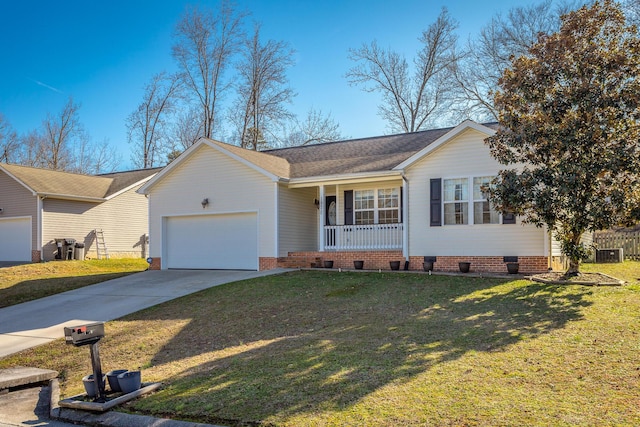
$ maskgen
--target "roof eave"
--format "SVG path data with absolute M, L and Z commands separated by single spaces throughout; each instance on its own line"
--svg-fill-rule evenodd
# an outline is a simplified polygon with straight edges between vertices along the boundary
M 38 196 L 43 199 L 50 198 L 63 200 L 78 201 L 96 203 L 102 203 L 108 200 L 107 198 L 92 197 L 84 196 L 71 195 L 67 194 L 45 193 L 37 193 L 37 197 Z
M 402 171 L 396 170 L 388 170 L 386 171 L 380 171 L 356 173 L 317 176 L 297 178 L 293 178 L 289 180 L 289 188 L 295 188 L 310 187 L 314 186 L 331 184 L 367 182 L 400 178 L 403 176 Z

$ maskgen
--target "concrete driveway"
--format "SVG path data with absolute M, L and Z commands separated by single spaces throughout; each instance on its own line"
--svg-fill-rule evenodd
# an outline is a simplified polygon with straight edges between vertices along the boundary
M 0 309 L 0 357 L 55 340 L 64 336 L 63 326 L 73 326 L 90 322 L 109 321 L 154 305 L 221 284 L 247 279 L 281 273 L 289 270 L 278 269 L 258 272 L 252 271 L 218 270 L 166 270 L 146 271 L 36 300 Z

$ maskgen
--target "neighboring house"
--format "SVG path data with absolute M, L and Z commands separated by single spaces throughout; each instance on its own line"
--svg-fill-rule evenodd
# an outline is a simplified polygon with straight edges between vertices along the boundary
M 122 257 L 128 256 L 146 257 L 146 235 L 148 228 L 148 203 L 146 198 L 135 191 L 157 173 L 159 169 L 140 170 L 92 176 L 0 163 L 0 261 L 40 262 L 61 258 L 68 254 L 60 254 L 56 239 L 72 239 L 85 244 L 85 256 L 96 258 L 96 238 L 94 230 L 102 230 L 109 256 Z
M 139 192 L 149 196 L 149 223 L 151 268 L 269 269 L 279 266 L 308 267 L 323 260 L 334 260 L 334 268 L 353 268 L 353 260 L 365 260 L 364 269 L 389 269 L 390 260 L 408 261 L 408 269 L 422 269 L 425 256 L 436 257 L 435 270 L 457 271 L 459 261 L 472 261 L 471 271 L 506 272 L 504 256 L 518 257 L 521 272 L 546 271 L 550 264 L 552 244 L 545 229 L 521 224 L 518 218 L 492 211 L 480 188 L 502 168 L 491 156 L 483 140 L 495 132 L 496 124 L 481 125 L 467 120 L 458 127 L 257 152 L 207 139 L 200 140 L 140 188 Z

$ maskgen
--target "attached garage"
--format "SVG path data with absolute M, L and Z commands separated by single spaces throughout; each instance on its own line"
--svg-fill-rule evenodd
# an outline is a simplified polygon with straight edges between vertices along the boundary
M 31 262 L 31 217 L 17 217 L 15 218 L 0 218 L 0 261 L 8 261 Z
M 215 269 L 258 270 L 259 265 L 258 254 L 258 228 L 257 213 L 236 213 L 232 214 L 196 215 L 166 217 L 164 223 L 165 228 L 163 241 L 165 268 L 182 269 Z

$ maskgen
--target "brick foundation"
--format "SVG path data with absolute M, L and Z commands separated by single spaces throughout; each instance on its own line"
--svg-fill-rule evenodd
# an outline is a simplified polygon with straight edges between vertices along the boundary
M 354 261 L 359 260 L 364 261 L 364 270 L 390 270 L 390 261 L 401 261 L 400 269 L 404 269 L 404 258 L 401 251 L 361 251 L 339 252 L 290 252 L 288 257 L 277 258 L 277 267 L 286 268 L 300 268 L 323 267 L 324 261 L 333 261 L 333 268 L 354 269 Z M 459 272 L 458 262 L 471 262 L 470 272 L 485 273 L 507 273 L 507 268 L 503 256 L 437 256 L 434 265 L 434 271 L 453 272 Z M 518 256 L 519 273 L 529 274 L 546 272 L 548 268 L 548 258 L 544 256 Z M 409 270 L 423 270 L 424 256 L 410 256 Z
M 33 263 L 37 263 L 41 262 L 41 252 L 37 250 L 32 250 L 31 255 L 31 260 Z
M 403 266 L 404 259 L 401 251 L 346 251 L 344 252 L 290 252 L 288 257 L 278 258 L 278 267 L 291 268 L 309 268 L 313 265 L 322 269 L 324 261 L 333 261 L 333 268 L 354 269 L 354 261 L 359 260 L 364 261 L 364 269 L 373 270 L 390 270 L 390 261 L 401 261 L 401 270 Z
M 149 266 L 149 270 L 160 270 L 161 268 L 161 258 L 159 257 L 154 257 L 153 256 L 152 261 Z
M 434 265 L 433 271 L 454 272 L 460 272 L 458 262 L 471 262 L 470 272 L 485 273 L 507 273 L 507 267 L 502 256 L 437 256 Z M 540 273 L 548 271 L 548 258 L 544 256 L 518 256 L 519 269 L 519 273 L 526 274 Z M 424 257 L 410 257 L 410 269 L 415 270 L 422 270 Z
M 278 262 L 278 258 L 270 257 L 260 257 L 259 260 L 259 271 L 270 270 L 274 269 L 279 267 Z

